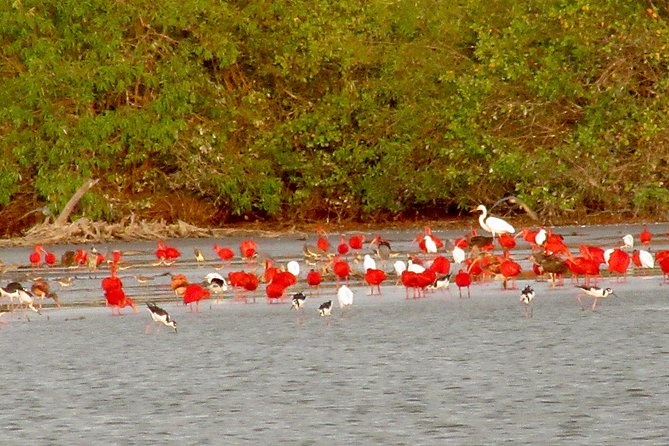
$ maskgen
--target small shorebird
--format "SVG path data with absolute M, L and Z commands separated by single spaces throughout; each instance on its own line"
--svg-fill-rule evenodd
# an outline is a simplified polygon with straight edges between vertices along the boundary
M 521 291 L 520 300 L 524 307 L 524 313 L 526 317 L 532 317 L 532 313 L 533 313 L 531 305 L 533 300 L 535 296 L 535 292 L 532 287 L 528 285 Z
M 331 315 L 332 305 L 332 301 L 330 300 L 321 304 L 318 309 L 320 317 L 321 316 L 329 316 Z
M 292 298 L 292 304 L 291 309 L 295 309 L 298 310 L 303 307 L 306 300 L 306 296 L 301 292 L 297 292 L 299 293 L 294 294 Z
M 602 288 L 594 286 L 576 286 L 584 292 L 578 294 L 577 297 L 578 302 L 582 305 L 581 298 L 579 297 L 586 295 L 590 296 L 594 298 L 592 306 L 593 311 L 596 307 L 598 300 L 608 297 L 610 295 L 617 296 L 611 288 Z
M 450 274 L 446 274 L 448 275 L 443 275 L 436 278 L 434 282 L 430 285 L 427 286 L 427 289 L 435 290 L 438 289 L 449 289 L 450 282 L 451 276 Z
M 175 321 L 171 319 L 171 318 L 167 311 L 159 307 L 155 304 L 151 302 L 147 302 L 147 306 L 152 318 L 156 322 L 161 323 L 169 327 L 172 327 L 177 333 L 177 325 Z M 148 324 L 146 332 L 148 332 Z
M 202 252 L 198 247 L 194 248 L 194 255 L 196 262 L 201 263 L 206 261 L 206 260 Z

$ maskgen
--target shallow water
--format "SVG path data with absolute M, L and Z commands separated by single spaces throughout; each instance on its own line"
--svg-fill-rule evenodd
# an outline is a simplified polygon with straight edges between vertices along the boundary
M 333 285 L 322 290 L 320 298 L 311 294 L 303 311 L 290 310 L 290 304 L 244 304 L 227 300 L 192 314 L 174 301 L 161 304 L 178 321 L 179 333 L 152 325 L 146 310 L 114 317 L 103 307 L 76 307 L 45 310 L 42 315 L 4 315 L 7 324 L 0 326 L 1 377 L 0 402 L 0 436 L 3 444 L 304 444 L 585 444 L 667 444 L 669 397 L 669 288 L 658 276 L 630 277 L 624 284 L 605 278 L 601 284 L 613 286 L 619 296 L 602 300 L 594 312 L 577 304 L 573 287 L 550 288 L 547 283 L 521 281 L 519 288 L 530 282 L 537 291 L 532 318 L 524 318 L 517 291 L 502 291 L 499 281 L 472 286 L 472 299 L 458 299 L 457 288 L 430 293 L 426 299 L 405 300 L 403 287 L 385 286 L 381 297 L 367 297 L 368 288 L 354 285 L 355 303 L 346 313 L 336 307 L 331 318 L 319 318 L 316 309 L 322 301 L 335 298 Z M 94 274 L 62 292 L 64 300 L 97 302 L 99 278 Z M 261 246 L 275 256 L 291 256 L 302 241 L 265 239 Z M 167 285 L 157 280 L 153 286 L 134 288 L 142 296 L 169 296 Z M 180 266 L 194 277 L 206 274 L 208 267 Z M 188 245 L 209 246 L 211 240 L 186 240 L 180 246 L 185 254 Z M 0 252 L 5 262 L 20 251 Z M 141 243 L 120 248 L 149 248 Z M 406 236 L 399 246 L 411 247 Z M 128 269 L 126 282 L 130 287 L 132 273 Z

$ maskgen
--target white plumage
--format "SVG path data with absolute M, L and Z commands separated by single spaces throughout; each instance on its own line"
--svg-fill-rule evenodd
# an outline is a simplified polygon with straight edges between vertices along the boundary
M 351 306 L 353 302 L 353 296 L 354 296 L 352 291 L 349 287 L 345 285 L 341 285 L 337 292 L 337 296 L 340 308 Z
M 626 234 L 626 235 L 622 237 L 623 243 L 623 248 L 627 248 L 632 249 L 634 245 L 634 239 L 632 235 L 630 234 Z
M 287 271 L 291 273 L 295 278 L 299 278 L 300 270 L 300 266 L 298 262 L 294 260 L 288 262 L 286 267 Z
M 429 235 L 425 235 L 424 238 L 426 253 L 432 254 L 437 253 L 437 248 L 438 250 L 436 243 L 433 238 Z
M 455 246 L 452 251 L 453 258 L 455 263 L 462 263 L 465 261 L 466 255 L 465 251 L 461 248 L 459 246 Z
M 487 216 L 487 210 L 485 206 L 481 204 L 475 209 L 482 212 L 479 218 L 479 223 L 482 229 L 488 232 L 492 233 L 493 236 L 505 233 L 515 233 L 515 228 L 504 220 L 496 217 L 491 216 Z
M 365 254 L 363 258 L 363 271 L 365 272 L 369 269 L 377 269 L 376 265 L 376 261 L 369 254 Z

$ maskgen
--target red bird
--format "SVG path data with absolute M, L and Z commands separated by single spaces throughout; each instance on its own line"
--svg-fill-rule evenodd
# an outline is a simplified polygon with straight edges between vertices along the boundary
M 74 255 L 74 259 L 77 264 L 79 265 L 83 265 L 87 264 L 88 258 L 88 254 L 86 250 L 80 248 L 80 249 L 76 250 Z
M 669 283 L 669 256 L 664 256 L 658 263 L 663 273 L 665 283 Z
M 500 265 L 500 272 L 504 278 L 503 283 L 503 289 L 516 289 L 516 278 L 520 273 L 522 269 L 520 265 L 516 262 L 510 259 L 508 255 L 508 250 Z M 510 281 L 511 285 L 509 288 L 506 284 Z
M 34 247 L 34 251 L 29 255 L 29 259 L 31 266 L 36 268 L 40 266 L 42 261 L 42 252 L 43 250 L 41 245 L 35 245 Z
M 362 250 L 365 239 L 365 235 L 355 235 L 350 237 L 349 238 L 349 245 L 351 249 L 358 250 Z
M 346 255 L 349 251 L 349 246 L 346 241 L 344 236 L 342 235 L 340 238 L 340 242 L 338 246 L 337 247 L 337 251 L 339 255 Z
M 498 242 L 503 249 L 509 250 L 515 248 L 516 244 L 516 242 L 515 237 L 514 237 L 507 233 L 504 233 L 499 235 Z
M 409 299 L 409 288 L 413 288 L 413 299 L 419 297 L 418 292 L 418 273 L 411 271 L 406 270 L 401 273 L 400 279 L 402 283 L 405 287 L 406 293 L 406 299 Z
M 257 254 L 257 246 L 254 240 L 245 240 L 240 243 L 240 252 L 242 257 L 249 261 L 253 259 Z
M 157 250 L 154 252 L 160 264 L 172 264 L 181 254 L 179 250 L 171 246 L 166 245 L 164 241 L 157 241 Z
M 320 285 L 322 282 L 322 277 L 321 273 L 313 269 L 311 269 L 307 275 L 306 280 L 310 288 L 312 287 L 317 289 L 317 292 L 320 296 Z
M 386 273 L 383 270 L 370 268 L 365 272 L 364 277 L 365 281 L 370 285 L 371 289 L 370 295 L 374 295 L 375 286 L 378 291 L 378 295 L 381 295 L 381 289 L 380 287 L 381 283 L 387 279 Z
M 437 274 L 449 274 L 451 265 L 449 260 L 443 256 L 439 255 L 434 258 L 428 269 L 435 272 Z
M 337 284 L 339 284 L 339 279 L 343 280 L 348 281 L 350 273 L 350 268 L 349 264 L 345 261 L 341 260 L 338 256 L 333 259 L 333 271 L 337 279 Z
M 652 236 L 647 227 L 648 226 L 645 226 L 643 231 L 640 232 L 639 238 L 642 244 L 649 246 L 651 242 Z
M 323 251 L 323 252 L 327 252 L 329 248 L 329 242 L 327 238 L 327 236 L 325 232 L 320 226 L 317 230 L 318 238 L 317 243 L 317 247 Z
M 278 300 L 283 300 L 285 293 L 286 286 L 282 283 L 272 281 L 272 282 L 268 283 L 265 289 L 269 304 Z
M 117 267 L 116 262 L 113 262 L 110 267 L 111 273 L 110 277 L 104 278 L 101 282 L 101 287 L 104 292 L 107 305 L 112 307 L 112 314 L 119 315 L 121 314 L 121 309 L 126 306 L 130 306 L 134 312 L 138 311 L 132 299 L 126 295 L 123 289 L 123 285 L 121 279 L 117 277 L 116 272 Z
M 590 259 L 595 261 L 598 265 L 605 264 L 604 251 L 602 248 L 596 246 L 580 245 L 579 250 L 583 256 Z
M 49 266 L 54 266 L 56 263 L 57 259 L 56 255 L 52 252 L 47 251 L 43 249 L 45 263 Z
M 462 270 L 459 270 L 455 277 L 455 282 L 458 287 L 459 291 L 460 298 L 462 298 L 462 293 L 461 288 L 466 287 L 467 289 L 467 295 L 469 299 L 471 297 L 470 292 L 470 286 L 472 283 L 472 278 L 470 274 Z
M 218 244 L 214 244 L 213 249 L 217 254 L 219 258 L 223 261 L 227 261 L 233 258 L 234 257 L 234 253 L 233 252 L 230 248 L 224 247 L 219 246 Z
M 189 284 L 185 289 L 183 295 L 183 301 L 184 305 L 189 305 L 189 311 L 193 311 L 192 303 L 195 303 L 195 312 L 199 312 L 199 304 L 200 300 L 210 298 L 211 294 L 209 290 L 205 288 L 198 284 Z
M 631 261 L 630 255 L 624 251 L 619 248 L 615 248 L 611 253 L 608 264 L 608 272 L 619 274 L 619 279 L 625 279 L 627 271 Z

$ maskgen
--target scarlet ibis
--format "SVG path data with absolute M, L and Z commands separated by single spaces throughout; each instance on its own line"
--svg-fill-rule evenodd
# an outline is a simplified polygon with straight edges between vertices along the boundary
M 167 311 L 162 308 L 151 302 L 147 302 L 147 307 L 153 321 L 163 324 L 174 329 L 175 333 L 177 332 L 177 326 L 176 322 L 170 316 Z
M 433 284 L 437 278 L 437 274 L 431 270 L 427 269 L 421 273 L 417 273 L 416 278 L 416 287 L 419 293 L 419 297 L 425 297 L 427 288 Z
M 594 298 L 592 306 L 592 310 L 594 310 L 597 304 L 598 300 L 608 297 L 610 295 L 616 296 L 616 295 L 611 288 L 602 288 L 594 286 L 579 286 L 577 287 L 583 291 L 576 296 L 578 301 L 582 306 L 581 298 L 579 297 L 586 295 L 590 296 Z
M 307 283 L 310 288 L 312 287 L 317 289 L 317 293 L 320 294 L 320 285 L 322 281 L 322 276 L 320 272 L 313 269 L 311 269 L 307 275 L 306 279 Z
M 650 246 L 652 236 L 646 225 L 639 235 L 639 239 L 642 244 L 648 246 Z
M 418 297 L 418 273 L 409 270 L 405 270 L 400 274 L 400 279 L 405 288 L 405 296 L 407 300 L 409 297 L 409 288 L 413 289 L 413 297 L 414 299 Z
M 234 257 L 234 253 L 231 248 L 219 246 L 218 244 L 214 244 L 213 249 L 216 253 L 220 260 L 226 262 L 230 260 Z
M 189 284 L 185 289 L 183 293 L 183 304 L 189 306 L 189 311 L 193 311 L 193 303 L 195 303 L 195 312 L 199 312 L 199 302 L 204 299 L 208 299 L 211 295 L 210 291 L 198 284 Z
M 170 265 L 174 263 L 178 257 L 182 256 L 181 255 L 180 251 L 176 248 L 172 246 L 168 246 L 164 241 L 161 240 L 157 242 L 157 250 L 154 252 L 158 260 L 158 265 L 161 264 Z
M 320 305 L 318 309 L 320 317 L 321 316 L 330 316 L 331 314 L 332 306 L 332 302 L 333 301 L 329 300 Z
M 535 296 L 535 292 L 531 286 L 527 285 L 522 291 L 520 297 L 520 302 L 523 304 L 525 317 L 532 317 L 533 312 L 531 305 L 533 300 Z
M 350 268 L 349 264 L 345 261 L 340 259 L 339 257 L 335 257 L 333 260 L 332 268 L 338 282 L 342 280 L 348 281 L 350 273 Z
M 659 260 L 658 263 L 663 273 L 665 282 L 669 282 L 669 256 L 666 256 Z
M 52 252 L 42 249 L 42 251 L 44 255 L 44 260 L 47 266 L 53 266 L 57 263 L 57 259 L 56 255 Z
M 482 229 L 492 234 L 493 238 L 497 235 L 505 233 L 515 233 L 515 228 L 504 220 L 497 217 L 491 216 L 487 216 L 487 211 L 486 207 L 481 203 L 476 209 L 476 211 L 480 211 L 481 215 L 479 217 L 479 223 Z
M 353 300 L 354 294 L 352 290 L 346 285 L 341 285 L 337 291 L 337 297 L 339 304 L 340 308 L 343 309 L 349 307 L 353 304 Z
M 322 250 L 323 252 L 327 252 L 329 249 L 330 244 L 328 240 L 327 235 L 323 229 L 319 227 L 317 230 L 318 239 L 316 244 L 318 248 Z
M 595 260 L 584 256 L 580 256 L 576 257 L 569 257 L 564 261 L 572 273 L 572 277 L 576 278 L 577 285 L 579 281 L 579 276 L 584 276 L 584 285 L 588 286 L 592 277 L 596 281 L 600 274 L 599 265 Z
M 579 250 L 583 256 L 591 259 L 597 262 L 597 264 L 602 264 L 606 263 L 604 256 L 604 249 L 596 246 L 580 245 Z
M 445 256 L 437 255 L 433 260 L 428 269 L 433 271 L 438 274 L 444 275 L 450 273 L 450 269 L 451 267 L 450 262 Z
M 272 280 L 271 282 L 267 284 L 265 289 L 267 298 L 269 303 L 279 300 L 283 300 L 286 288 L 285 284 Z
M 502 261 L 499 267 L 500 269 L 500 273 L 503 277 L 503 289 L 515 289 L 516 287 L 515 281 L 517 276 L 521 273 L 522 268 L 519 264 L 508 257 L 506 254 L 505 257 Z M 510 281 L 510 287 L 507 285 Z
M 619 248 L 617 248 L 612 251 L 608 261 L 608 268 L 609 272 L 613 273 L 618 274 L 618 278 L 624 280 L 631 260 L 630 256 L 626 252 Z
M 29 260 L 32 267 L 37 268 L 41 266 L 42 258 L 42 246 L 40 245 L 36 245 L 34 246 L 34 250 L 29 256 Z
M 74 261 L 79 265 L 86 265 L 88 260 L 88 252 L 81 248 L 75 251 L 74 256 Z
M 363 234 L 359 234 L 361 235 L 354 235 L 349 237 L 349 246 L 354 250 L 362 250 L 365 239 L 365 235 Z
M 516 244 L 516 242 L 515 237 L 512 236 L 507 233 L 503 233 L 502 235 L 501 233 L 498 239 L 498 242 L 503 249 L 509 250 L 515 248 Z
M 374 295 L 375 286 L 380 296 L 381 294 L 381 289 L 380 287 L 381 283 L 387 279 L 386 273 L 383 270 L 370 268 L 366 270 L 364 275 L 364 279 L 371 288 L 370 295 Z
M 41 299 L 38 306 L 41 310 L 43 300 L 47 298 L 53 299 L 57 307 L 60 308 L 61 306 L 58 296 L 56 293 L 50 291 L 50 286 L 46 281 L 40 280 L 36 280 L 31 286 L 31 291 L 36 298 Z
M 241 242 L 240 245 L 240 252 L 242 257 L 248 261 L 252 261 L 256 257 L 257 253 L 257 246 L 254 240 L 249 239 Z
M 295 309 L 298 310 L 303 307 L 306 300 L 306 296 L 301 292 L 300 292 L 293 294 L 291 309 Z
M 462 288 L 467 287 L 467 297 L 469 298 L 471 297 L 470 292 L 470 286 L 472 282 L 472 278 L 470 274 L 460 269 L 456 275 L 454 280 L 458 287 L 459 293 L 460 298 L 462 298 Z
M 337 251 L 339 255 L 346 255 L 349 251 L 349 245 L 346 240 L 344 236 L 342 236 L 344 235 L 340 236 L 340 241 L 337 247 Z

